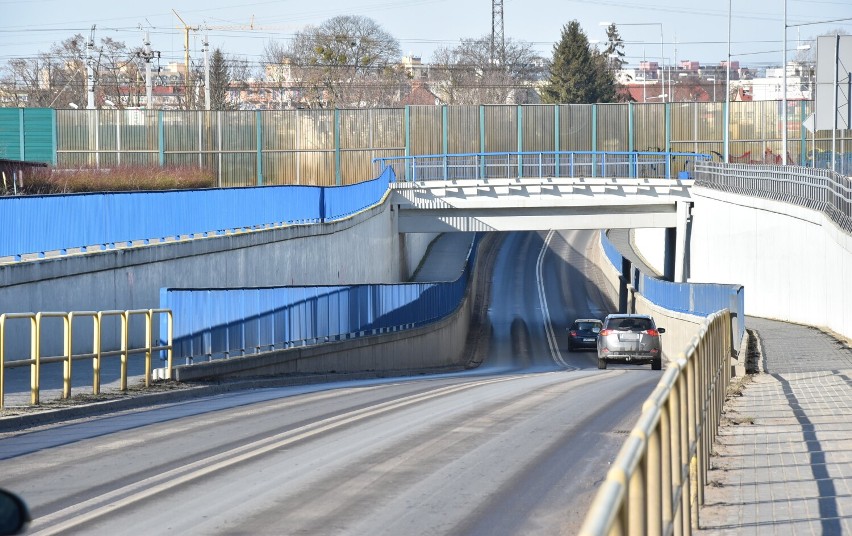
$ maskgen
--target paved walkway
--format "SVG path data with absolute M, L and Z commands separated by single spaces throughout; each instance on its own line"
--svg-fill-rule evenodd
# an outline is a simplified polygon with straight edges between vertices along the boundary
M 852 350 L 848 345 L 813 328 L 749 317 L 746 321 L 748 330 L 756 332 L 760 345 L 761 370 L 742 391 L 742 396 L 730 398 L 726 403 L 723 424 L 714 448 L 705 496 L 705 504 L 700 511 L 701 534 L 771 535 L 829 535 L 852 534 Z

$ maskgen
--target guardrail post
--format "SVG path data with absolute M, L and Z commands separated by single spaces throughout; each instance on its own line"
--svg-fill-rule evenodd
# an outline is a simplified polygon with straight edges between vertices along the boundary
M 0 314 L 0 410 L 5 409 L 5 328 L 6 314 Z
M 678 431 L 677 438 L 678 443 L 677 448 L 678 454 L 677 477 L 680 487 L 680 507 L 675 519 L 681 521 L 675 526 L 680 528 L 679 534 L 691 534 L 691 519 L 689 465 L 688 398 L 688 379 L 687 362 L 682 353 L 680 357 L 685 360 L 677 383 L 678 396 L 673 406 L 677 412 Z
M 168 319 L 167 332 L 167 364 L 166 379 L 172 379 L 173 355 L 173 312 L 169 309 L 166 314 Z
M 692 529 L 697 529 L 697 511 L 698 507 L 697 500 L 698 495 L 697 484 L 697 478 L 699 449 L 696 432 L 698 407 L 698 397 L 696 381 L 696 358 L 702 359 L 705 357 L 697 353 L 687 363 L 687 434 L 688 448 L 687 452 L 689 469 L 688 479 L 690 492 L 688 500 L 690 505 L 689 522 Z
M 674 523 L 673 506 L 673 496 L 674 492 L 673 471 L 674 457 L 672 449 L 672 443 L 674 439 L 671 421 L 671 409 L 670 411 L 672 393 L 669 398 L 660 409 L 660 455 L 661 465 L 660 469 L 661 473 L 661 526 L 668 526 Z M 654 532 L 649 530 L 649 533 L 657 534 L 662 532 Z
M 145 340 L 146 342 L 145 365 L 145 386 L 150 387 L 152 371 L 152 328 L 153 310 L 149 309 L 145 314 L 146 328 Z
M 646 476 L 641 467 L 638 466 L 633 472 L 629 479 L 629 489 L 628 494 L 629 508 L 629 523 L 627 527 L 628 534 L 643 534 L 646 529 L 646 510 L 647 506 L 646 487 Z
M 63 336 L 64 355 L 66 358 L 63 368 L 63 393 L 62 398 L 67 399 L 71 397 L 72 379 L 72 329 L 73 311 L 63 316 L 64 331 Z
M 94 318 L 93 331 L 93 351 L 94 355 L 93 360 L 93 395 L 99 395 L 100 390 L 101 350 L 102 352 L 101 338 L 102 312 L 98 312 Z
M 121 351 L 120 358 L 121 362 L 120 371 L 120 391 L 125 392 L 127 391 L 127 385 L 128 363 L 129 357 L 128 353 L 129 341 L 129 311 L 125 311 L 121 313 Z
M 39 405 L 40 369 L 40 324 L 41 312 L 30 318 L 31 324 L 31 358 L 32 362 L 31 367 L 31 405 Z
M 661 442 L 662 428 L 659 424 L 651 433 L 648 438 L 647 451 L 645 457 L 645 470 L 647 477 L 646 497 L 647 503 L 647 527 L 642 527 L 647 534 L 662 534 L 662 509 L 663 495 L 671 492 L 668 490 L 664 490 L 662 486 L 662 464 Z

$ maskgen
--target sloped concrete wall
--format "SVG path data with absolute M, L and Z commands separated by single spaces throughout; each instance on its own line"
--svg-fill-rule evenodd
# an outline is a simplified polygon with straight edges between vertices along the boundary
M 435 234 L 398 235 L 396 223 L 397 211 L 387 202 L 342 221 L 323 225 L 294 226 L 177 242 L 60 257 L 0 266 L 0 313 L 60 311 L 95 311 L 159 308 L 159 292 L 161 287 L 182 287 L 187 288 L 378 283 L 393 283 L 407 280 L 421 260 Z M 17 330 L 10 324 L 7 328 L 7 351 L 10 358 L 29 356 L 29 331 Z M 61 354 L 61 326 L 59 322 L 47 321 L 43 355 Z M 79 323 L 80 339 L 90 347 L 91 322 L 84 319 Z M 109 340 L 114 345 L 117 335 L 117 322 L 110 326 Z M 140 341 L 141 333 L 134 328 L 133 340 Z
M 695 187 L 692 192 L 694 202 L 691 253 L 691 281 L 743 284 L 746 290 L 745 312 L 750 315 L 826 328 L 850 338 L 852 334 L 852 237 L 842 231 L 820 212 L 789 204 Z

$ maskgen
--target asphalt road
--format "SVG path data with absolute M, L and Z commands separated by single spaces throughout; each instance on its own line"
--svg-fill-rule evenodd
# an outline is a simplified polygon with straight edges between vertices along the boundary
M 28 502 L 35 518 L 29 534 L 516 534 L 572 534 L 577 531 L 594 493 L 661 374 L 646 367 L 615 367 L 598 371 L 592 353 L 567 353 L 564 329 L 574 317 L 601 316 L 613 307 L 601 295 L 584 252 L 595 233 L 575 231 L 558 233 L 509 233 L 502 238 L 494 265 L 488 314 L 491 335 L 482 367 L 463 374 L 246 391 L 0 436 L 0 486 L 19 492 Z

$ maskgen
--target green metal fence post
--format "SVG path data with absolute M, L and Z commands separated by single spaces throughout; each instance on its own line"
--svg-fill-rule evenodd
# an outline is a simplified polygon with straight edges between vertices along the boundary
M 484 155 L 480 158 L 480 178 L 486 178 L 485 158 L 484 154 L 486 149 L 485 128 L 485 109 L 484 105 L 480 105 L 479 110 L 480 134 L 480 153 Z
M 448 109 L 446 104 L 442 106 L 442 142 L 443 164 L 443 178 L 448 179 L 448 157 L 447 159 L 448 151 Z
M 21 160 L 26 160 L 25 143 L 25 135 L 26 125 L 25 121 L 24 108 L 19 108 L 18 113 L 19 150 L 18 158 Z
M 334 139 L 335 161 L 335 185 L 342 185 L 341 168 L 340 127 L 340 112 L 338 108 L 334 108 Z
M 523 152 L 523 110 L 521 105 L 517 105 L 517 149 L 518 153 Z M 519 153 L 518 157 L 517 168 L 518 177 L 523 177 L 523 171 L 522 162 L 523 156 Z
M 560 176 L 560 157 L 559 153 L 560 149 L 560 108 L 558 104 L 554 104 L 554 122 L 555 124 L 554 131 L 555 159 L 555 174 L 557 177 Z
M 665 109 L 665 152 L 671 152 L 671 102 L 664 103 Z
M 634 113 L 635 109 L 632 102 L 628 102 L 628 152 L 634 152 Z
M 406 105 L 404 109 L 404 116 L 405 156 L 407 157 L 411 156 L 411 144 L 410 113 L 410 106 Z M 408 180 L 411 175 L 411 159 L 406 158 L 405 176 L 403 180 Z
M 257 185 L 262 187 L 263 183 L 263 168 L 262 149 L 263 145 L 262 126 L 262 112 L 258 110 L 256 113 L 256 132 L 257 154 L 257 159 L 256 163 Z
M 596 156 L 597 148 L 597 104 L 592 104 L 591 134 L 592 156 L 592 171 L 591 176 L 596 178 L 597 174 L 596 172 L 597 158 L 597 154 Z
M 668 157 L 671 150 L 671 102 L 664 103 L 665 109 L 665 143 L 666 161 L 665 170 L 667 179 L 671 179 L 671 159 Z
M 448 107 L 446 104 L 442 106 L 442 152 L 445 157 L 448 153 Z
M 159 110 L 157 117 L 158 141 L 158 154 L 159 164 L 161 167 L 165 165 L 165 153 L 164 140 L 165 136 L 164 127 L 164 114 L 163 110 Z
M 51 133 L 51 163 L 53 166 L 57 166 L 58 160 L 58 137 L 57 130 L 58 130 L 56 109 L 51 109 L 51 122 L 52 126 Z

